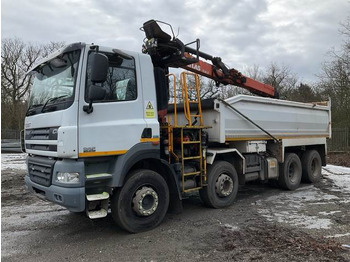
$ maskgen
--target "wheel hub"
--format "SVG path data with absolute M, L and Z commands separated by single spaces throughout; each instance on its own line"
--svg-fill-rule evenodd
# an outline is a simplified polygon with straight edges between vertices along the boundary
M 217 194 L 221 197 L 225 197 L 230 195 L 233 191 L 233 181 L 231 177 L 225 174 L 221 174 L 218 178 L 216 182 L 215 189 Z
M 132 201 L 133 203 L 133 209 L 136 213 L 137 215 L 144 216 L 149 216 L 153 214 L 156 210 L 158 206 L 158 196 L 156 192 L 150 187 L 145 186 L 138 190 L 137 190 L 134 196 Z
M 295 163 L 291 163 L 288 170 L 288 176 L 291 182 L 294 183 L 296 182 L 298 178 L 297 171 L 297 167 Z

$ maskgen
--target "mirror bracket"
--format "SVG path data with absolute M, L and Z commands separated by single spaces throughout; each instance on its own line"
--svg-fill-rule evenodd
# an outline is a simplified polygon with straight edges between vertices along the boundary
M 92 101 L 93 102 L 91 99 L 89 102 L 89 105 L 84 105 L 83 107 L 83 111 L 87 113 L 88 114 L 92 113 L 93 111 Z

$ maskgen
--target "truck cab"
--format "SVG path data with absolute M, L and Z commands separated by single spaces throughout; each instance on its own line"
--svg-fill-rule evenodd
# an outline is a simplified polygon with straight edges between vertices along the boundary
M 29 100 L 29 107 L 26 115 L 24 136 L 25 144 L 25 150 L 28 154 L 28 173 L 24 180 L 29 190 L 36 193 L 46 199 L 66 207 L 73 212 L 83 212 L 92 203 L 88 199 L 105 200 L 111 192 L 112 188 L 121 186 L 126 175 L 135 164 L 146 159 L 160 160 L 159 146 L 160 132 L 157 116 L 157 103 L 152 62 L 148 55 L 80 43 L 73 43 L 51 55 L 34 67 L 35 77 Z M 93 55 L 97 53 L 107 56 L 108 66 L 106 80 L 101 84 L 92 83 L 92 77 Z M 91 112 L 87 112 L 89 108 L 89 91 L 94 84 L 103 90 L 103 95 L 91 105 Z M 94 217 L 105 216 L 107 209 L 105 205 L 102 213 L 91 212 L 89 216 Z M 88 195 L 94 195 L 91 199 Z

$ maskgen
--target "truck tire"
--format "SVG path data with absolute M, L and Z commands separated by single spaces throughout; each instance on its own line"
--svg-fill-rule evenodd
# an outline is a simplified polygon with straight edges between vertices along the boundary
M 116 189 L 111 200 L 111 207 L 113 219 L 120 227 L 129 232 L 134 233 L 146 231 L 150 230 L 158 226 L 164 218 L 169 205 L 169 190 L 166 182 L 162 176 L 155 172 L 150 170 L 141 169 L 132 172 L 123 187 Z
M 285 156 L 285 160 L 283 164 L 280 165 L 280 169 L 278 182 L 280 187 L 287 190 L 294 190 L 298 188 L 299 187 L 302 175 L 302 169 L 301 162 L 297 154 L 293 153 L 287 153 Z
M 302 180 L 305 182 L 312 183 L 316 183 L 320 181 L 321 177 L 322 167 L 322 163 L 320 155 L 319 155 L 318 151 L 314 150 L 307 150 L 303 155 L 301 160 L 302 166 Z
M 208 185 L 200 190 L 199 189 L 199 194 L 202 201 L 206 206 L 214 208 L 221 208 L 226 207 L 232 205 L 236 197 L 238 190 L 238 177 L 235 168 L 229 162 L 223 161 L 218 161 L 209 167 L 207 171 L 208 179 Z

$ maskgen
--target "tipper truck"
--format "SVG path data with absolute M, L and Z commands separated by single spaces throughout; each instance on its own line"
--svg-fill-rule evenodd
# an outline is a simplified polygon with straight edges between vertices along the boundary
M 211 208 L 222 208 L 232 205 L 238 192 L 238 186 L 254 180 L 265 181 L 274 180 L 285 190 L 296 190 L 301 181 L 316 182 L 321 179 L 321 167 L 326 164 L 326 139 L 331 136 L 330 102 L 300 103 L 276 99 L 278 95 L 273 87 L 259 82 L 243 75 L 235 69 L 229 68 L 217 57 L 213 57 L 199 50 L 200 40 L 184 45 L 179 39 L 164 32 L 157 21 L 151 20 L 144 23 L 142 30 L 146 33 L 142 53 L 138 53 L 91 44 L 77 43 L 71 44 L 53 53 L 32 68 L 35 78 L 31 90 L 23 135 L 23 149 L 28 155 L 27 160 L 28 172 L 25 179 L 27 189 L 42 198 L 65 207 L 72 212 L 85 212 L 90 219 L 106 217 L 110 209 L 114 220 L 122 228 L 133 233 L 149 230 L 159 225 L 168 211 L 181 212 L 182 200 L 188 193 L 197 191 L 203 203 Z M 218 84 L 239 86 L 256 95 L 240 95 L 224 100 L 217 98 L 201 100 L 199 75 L 212 79 Z M 188 69 L 180 74 L 180 89 L 173 74 L 169 73 L 170 67 Z

